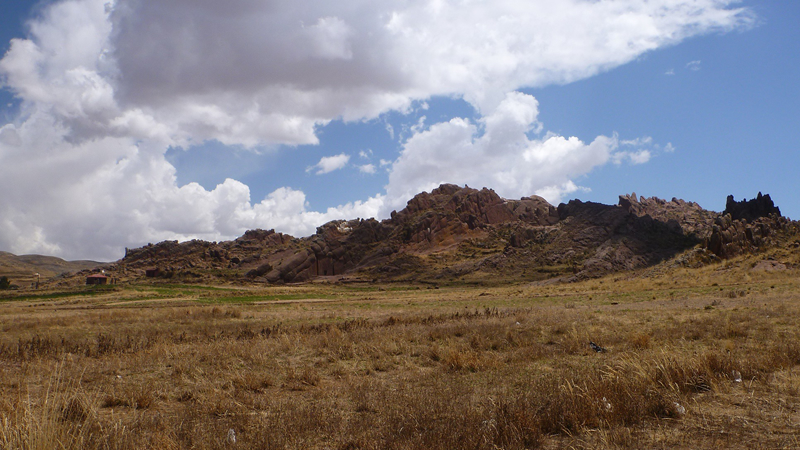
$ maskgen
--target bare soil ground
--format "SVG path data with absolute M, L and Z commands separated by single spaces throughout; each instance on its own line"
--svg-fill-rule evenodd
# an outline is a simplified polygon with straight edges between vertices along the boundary
M 425 285 L 313 283 L 284 287 L 159 285 L 126 284 L 104 289 L 61 292 L 18 292 L 0 303 L 0 447 L 14 449 L 252 448 L 281 449 L 751 448 L 799 448 L 800 436 L 800 273 L 794 270 L 754 271 L 750 262 L 616 276 L 568 284 Z M 598 353 L 589 348 L 590 340 L 606 350 Z

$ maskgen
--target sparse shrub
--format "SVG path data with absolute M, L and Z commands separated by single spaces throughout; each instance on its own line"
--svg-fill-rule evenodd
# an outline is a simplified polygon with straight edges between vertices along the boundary
M 92 406 L 88 398 L 80 392 L 75 392 L 70 398 L 66 400 L 65 404 L 61 406 L 61 418 L 66 421 L 78 423 L 82 423 L 89 419 L 94 413 Z
M 455 371 L 467 370 L 473 372 L 479 370 L 482 366 L 481 360 L 475 351 L 459 348 L 450 348 L 446 353 L 442 362 L 448 370 Z
M 283 383 L 283 388 L 293 391 L 302 391 L 318 385 L 321 380 L 321 376 L 315 368 L 306 366 L 299 370 L 292 368 L 287 370 Z
M 107 408 L 122 407 L 136 409 L 147 409 L 152 407 L 156 401 L 156 397 L 151 383 L 144 383 L 135 385 L 126 385 L 115 389 L 106 395 L 102 403 L 102 407 Z
M 732 298 L 744 297 L 747 295 L 747 291 L 743 289 L 736 289 L 738 290 L 733 290 L 729 291 L 726 293 L 727 297 Z
M 431 360 L 435 362 L 438 362 L 442 360 L 442 350 L 440 346 L 434 344 L 429 348 L 428 355 Z
M 253 392 L 258 393 L 262 392 L 267 388 L 272 387 L 275 383 L 273 378 L 267 374 L 259 373 L 249 370 L 245 370 L 239 373 L 234 374 L 232 382 L 234 388 L 238 390 Z
M 633 348 L 639 350 L 644 350 L 650 348 L 650 344 L 651 338 L 649 334 L 638 332 L 633 332 L 630 338 L 630 342 Z
M 175 399 L 179 402 L 183 403 L 184 402 L 188 402 L 194 400 L 195 400 L 195 394 L 188 390 L 184 390 L 186 391 L 181 392 L 177 395 Z
M 637 448 L 636 443 L 637 441 L 631 428 L 626 426 L 620 426 L 622 427 L 611 428 L 607 430 L 602 430 L 601 433 L 602 438 L 601 439 L 604 444 L 604 447 L 613 448 Z

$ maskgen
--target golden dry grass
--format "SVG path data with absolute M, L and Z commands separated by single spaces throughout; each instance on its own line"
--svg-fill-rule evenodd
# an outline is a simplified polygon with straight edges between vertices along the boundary
M 306 285 L 293 287 L 216 290 L 193 287 L 128 286 L 97 295 L 18 299 L 1 303 L 0 368 L 0 447 L 13 449 L 94 448 L 433 449 L 614 448 L 792 448 L 800 447 L 800 378 L 800 308 L 797 272 L 757 273 L 721 264 L 693 271 L 672 269 L 636 276 L 614 276 L 582 283 L 463 287 Z M 594 353 L 587 342 L 598 342 L 608 352 Z

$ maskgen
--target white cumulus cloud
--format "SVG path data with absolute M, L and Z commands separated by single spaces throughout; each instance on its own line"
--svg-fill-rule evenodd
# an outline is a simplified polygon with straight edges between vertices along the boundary
M 536 100 L 514 90 L 582 79 L 631 61 L 643 54 L 699 34 L 745 28 L 754 21 L 751 13 L 731 0 L 573 0 L 392 2 L 385 0 L 362 0 L 277 2 L 169 0 L 61 0 L 45 6 L 29 24 L 27 38 L 14 40 L 0 62 L 0 83 L 20 100 L 19 115 L 0 127 L 0 248 L 18 253 L 40 252 L 73 258 L 115 259 L 122 256 L 122 248 L 165 239 L 229 239 L 250 228 L 271 228 L 302 235 L 333 218 L 379 215 L 413 194 L 443 181 L 493 186 L 506 197 L 544 193 L 551 201 L 579 188 L 574 179 L 615 158 L 619 144 L 614 137 L 597 137 L 591 142 L 548 134 L 530 138 L 541 131 Z M 373 119 L 393 110 L 403 113 L 435 96 L 463 98 L 482 116 L 475 122 L 465 119 L 411 124 L 399 159 L 379 162 L 390 171 L 386 193 L 322 212 L 307 211 L 304 192 L 279 186 L 264 199 L 251 199 L 248 186 L 230 178 L 209 191 L 195 183 L 177 185 L 174 167 L 164 157 L 169 146 L 191 147 L 209 140 L 251 148 L 318 143 L 317 131 L 333 120 L 358 121 Z M 316 173 L 326 173 L 348 164 L 348 154 L 320 159 Z M 626 158 L 634 163 L 646 159 L 643 153 Z
M 587 144 L 576 138 L 547 134 L 540 138 L 529 139 L 528 134 L 541 129 L 538 119 L 538 102 L 530 95 L 514 92 L 508 94 L 492 113 L 475 123 L 463 118 L 455 118 L 448 122 L 435 124 L 425 131 L 419 131 L 407 140 L 399 158 L 393 164 L 387 188 L 387 208 L 401 207 L 404 200 L 421 191 L 429 190 L 445 182 L 469 185 L 473 187 L 493 187 L 502 197 L 513 198 L 537 194 L 556 204 L 564 195 L 579 189 L 572 180 L 607 162 L 614 156 L 619 145 L 618 138 L 601 136 Z
M 376 168 L 374 164 L 365 164 L 363 165 L 359 165 L 358 167 L 360 172 L 368 174 L 375 174 L 376 172 Z
M 618 152 L 613 155 L 612 160 L 615 164 L 620 164 L 627 161 L 634 165 L 647 163 L 652 157 L 652 151 L 645 149 L 634 151 L 624 151 Z
M 316 175 L 326 174 L 343 168 L 349 163 L 350 156 L 344 153 L 342 153 L 334 156 L 322 157 L 317 164 L 308 168 L 306 172 L 309 172 L 316 169 Z

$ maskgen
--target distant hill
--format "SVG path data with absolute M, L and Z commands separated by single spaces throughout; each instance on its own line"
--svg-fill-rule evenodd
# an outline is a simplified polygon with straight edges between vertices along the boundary
M 34 255 L 24 255 L 18 256 L 8 252 L 0 251 L 0 276 L 6 276 L 12 284 L 23 286 L 36 281 L 36 273 L 39 273 L 39 277 L 41 281 L 45 281 L 51 278 L 67 273 L 72 273 L 96 267 L 105 263 L 93 261 L 66 261 L 60 258 L 50 256 Z
M 745 254 L 760 254 L 771 248 L 800 245 L 800 224 L 781 216 L 767 194 L 754 200 L 737 202 L 730 197 L 725 213 L 706 210 L 693 202 L 623 195 L 615 206 L 574 200 L 556 207 L 536 196 L 513 200 L 500 198 L 492 189 L 475 189 L 445 184 L 430 192 L 422 192 L 410 200 L 405 208 L 384 221 L 356 219 L 332 221 L 318 228 L 314 236 L 297 238 L 270 230 L 250 230 L 236 240 L 216 243 L 197 240 L 185 242 L 167 241 L 128 251 L 122 261 L 103 267 L 109 275 L 122 280 L 151 278 L 204 282 L 230 281 L 237 282 L 288 283 L 346 277 L 352 280 L 447 282 L 494 282 L 557 279 L 568 281 L 645 268 L 668 262 L 685 267 L 696 267 Z

